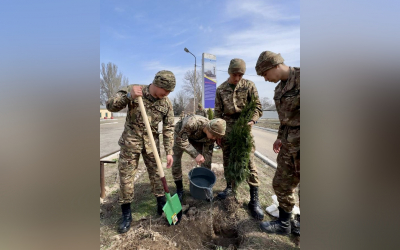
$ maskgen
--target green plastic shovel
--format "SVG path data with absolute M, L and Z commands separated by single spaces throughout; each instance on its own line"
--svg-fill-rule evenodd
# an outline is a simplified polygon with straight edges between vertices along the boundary
M 180 221 L 182 214 L 182 207 L 178 195 L 176 194 L 171 197 L 167 184 L 164 173 L 155 143 L 150 125 L 148 119 L 144 106 L 143 101 L 141 96 L 137 97 L 140 109 L 147 131 L 151 144 L 152 148 L 156 161 L 160 178 L 163 184 L 163 189 L 164 187 L 165 194 L 167 201 L 163 208 L 163 210 L 170 225 L 172 224 L 175 225 Z

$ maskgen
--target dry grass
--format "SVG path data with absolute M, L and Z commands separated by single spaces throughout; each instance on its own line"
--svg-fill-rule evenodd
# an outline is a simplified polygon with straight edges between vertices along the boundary
M 280 124 L 278 119 L 264 118 L 266 119 L 259 119 L 255 125 L 256 126 L 267 128 L 274 129 L 278 130 L 279 128 L 279 124 Z
M 260 231 L 259 222 L 253 219 L 247 208 L 247 204 L 250 198 L 248 184 L 244 183 L 239 186 L 236 198 L 232 197 L 224 201 L 216 201 L 210 202 L 195 200 L 190 196 L 189 185 L 187 174 L 197 164 L 185 153 L 182 160 L 183 172 L 183 179 L 185 195 L 182 204 L 186 209 L 179 225 L 169 226 L 167 220 L 156 213 L 156 198 L 151 194 L 148 176 L 142 160 L 139 164 L 139 171 L 135 185 L 135 196 L 132 208 L 133 220 L 131 230 L 121 236 L 117 232 L 120 215 L 120 208 L 116 202 L 118 194 L 115 188 L 118 184 L 117 175 L 117 165 L 106 164 L 106 183 L 108 190 L 104 203 L 100 207 L 101 211 L 100 220 L 100 249 L 231 249 L 297 249 L 295 242 L 299 239 L 291 237 L 268 235 Z M 259 194 L 260 202 L 263 209 L 272 203 L 271 197 L 274 193 L 271 184 L 275 170 L 267 166 L 261 161 L 256 158 L 260 183 Z M 217 181 L 213 188 L 214 197 L 227 186 L 223 176 L 222 159 L 222 151 L 214 151 L 213 160 L 213 170 L 217 177 Z M 170 169 L 164 169 L 171 195 L 176 191 Z M 273 218 L 265 214 L 264 222 Z M 165 162 L 165 156 L 162 152 L 163 160 Z

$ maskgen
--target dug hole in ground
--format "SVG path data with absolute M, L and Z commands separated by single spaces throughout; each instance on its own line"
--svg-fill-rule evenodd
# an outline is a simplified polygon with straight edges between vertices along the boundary
M 190 194 L 190 184 L 188 178 L 188 172 L 197 165 L 188 154 L 184 153 L 182 160 L 183 181 L 185 194 L 182 202 L 183 214 L 181 221 L 178 225 L 170 226 L 164 215 L 159 216 L 156 211 L 156 199 L 152 193 L 148 176 L 142 157 L 140 159 L 138 171 L 135 176 L 134 199 L 131 206 L 133 219 L 130 230 L 124 234 L 120 234 L 116 231 L 121 220 L 121 209 L 117 202 L 119 186 L 118 164 L 105 164 L 106 198 L 100 202 L 100 249 L 107 249 L 299 249 L 300 237 L 290 236 L 269 235 L 261 231 L 259 227 L 259 221 L 253 219 L 247 207 L 250 197 L 248 184 L 244 181 L 238 188 L 236 198 L 230 197 L 222 201 L 215 198 L 213 202 L 202 201 L 193 199 Z M 255 157 L 260 184 L 259 191 L 259 200 L 265 215 L 264 221 L 276 219 L 266 213 L 265 209 L 273 203 L 271 196 L 273 195 L 272 181 L 275 170 Z M 212 170 L 215 174 L 217 179 L 213 189 L 214 197 L 226 187 L 223 171 L 222 160 L 222 149 L 213 152 Z M 161 151 L 161 156 L 168 185 L 171 195 L 175 194 L 176 188 L 172 178 L 171 169 L 166 169 L 165 152 Z

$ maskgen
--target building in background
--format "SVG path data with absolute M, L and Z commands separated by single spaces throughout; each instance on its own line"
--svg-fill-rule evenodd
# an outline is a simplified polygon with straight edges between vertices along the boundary
M 102 105 L 100 105 L 100 119 L 110 119 L 112 117 L 126 117 L 127 115 L 127 107 L 123 109 L 118 112 L 111 112 L 106 109 L 106 106 Z
M 112 116 L 112 112 L 108 111 L 106 108 L 106 106 L 102 105 L 100 105 L 100 118 L 102 119 L 107 118 L 111 118 Z

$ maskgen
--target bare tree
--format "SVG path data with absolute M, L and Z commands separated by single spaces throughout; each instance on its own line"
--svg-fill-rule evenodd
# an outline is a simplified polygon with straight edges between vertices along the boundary
M 262 104 L 262 109 L 265 110 L 271 107 L 272 105 L 272 103 L 268 97 L 262 97 L 261 99 L 260 97 L 261 106 Z
M 103 105 L 110 98 L 115 95 L 116 92 L 123 86 L 127 86 L 129 82 L 127 78 L 120 72 L 118 72 L 118 66 L 112 63 L 110 61 L 106 66 L 103 62 L 101 65 L 101 69 L 100 74 L 101 72 L 100 85 L 100 101 Z
M 189 100 L 184 90 L 182 90 L 178 92 L 172 101 L 173 105 L 174 115 L 180 115 L 182 111 L 184 111 L 187 106 L 189 102 Z
M 203 94 L 202 82 L 202 78 L 201 73 L 197 72 L 196 73 L 196 83 L 194 80 L 194 70 L 190 70 L 185 73 L 185 75 L 183 81 L 183 88 L 182 88 L 185 92 L 188 98 L 193 98 L 194 95 L 195 97 L 195 102 L 194 106 L 201 102 L 203 97 L 202 92 Z M 190 104 L 192 112 L 193 112 L 193 101 Z

